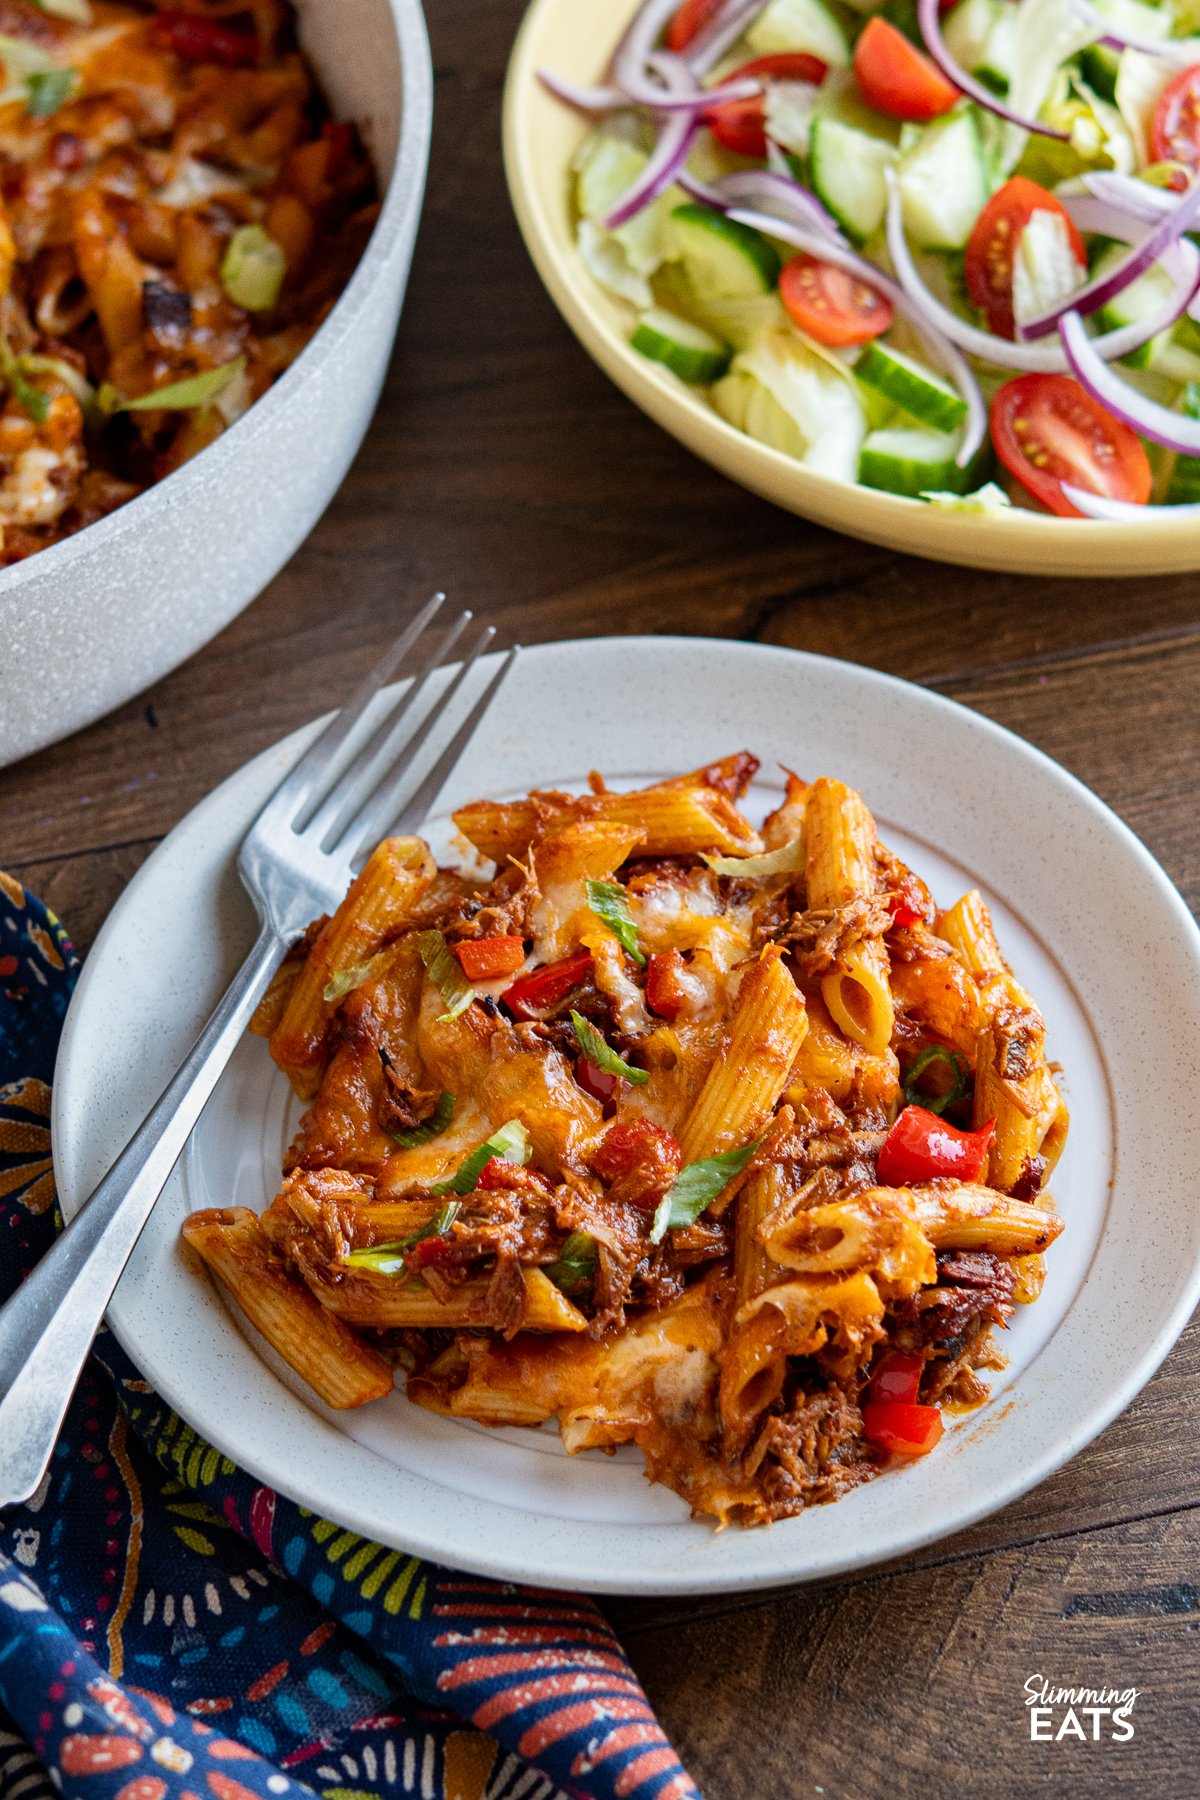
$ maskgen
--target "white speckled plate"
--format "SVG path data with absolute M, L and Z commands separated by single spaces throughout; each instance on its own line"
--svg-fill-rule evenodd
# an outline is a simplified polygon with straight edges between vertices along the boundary
M 758 809 L 778 791 L 776 764 L 838 775 L 863 790 L 887 838 L 948 902 L 974 882 L 986 891 L 1011 960 L 1047 1014 L 1051 1054 L 1063 1062 L 1074 1124 L 1053 1191 L 1069 1228 L 1052 1252 L 1045 1294 L 1009 1331 L 1010 1365 L 981 1411 L 955 1421 L 934 1456 L 770 1530 L 712 1532 L 667 1491 L 647 1485 L 634 1452 L 565 1458 L 553 1430 L 492 1432 L 425 1414 L 398 1395 L 354 1415 L 334 1415 L 311 1398 L 232 1314 L 178 1246 L 178 1224 L 193 1206 L 239 1201 L 259 1208 L 274 1191 L 292 1103 L 262 1044 L 249 1040 L 233 1061 L 139 1244 L 109 1315 L 119 1339 L 163 1395 L 204 1435 L 264 1481 L 348 1526 L 393 1545 L 487 1574 L 602 1591 L 688 1592 L 745 1588 L 831 1575 L 915 1549 L 999 1509 L 1065 1463 L 1131 1401 L 1177 1338 L 1200 1291 L 1200 1212 L 1187 1199 L 1200 1155 L 1200 933 L 1166 876 L 1118 819 L 1064 770 L 995 725 L 930 693 L 856 666 L 781 650 L 721 642 L 638 638 L 551 645 L 528 652 L 442 801 L 441 817 L 469 797 L 580 783 L 594 765 L 627 786 L 748 746 L 763 758 Z M 254 934 L 252 916 L 233 871 L 236 846 L 259 804 L 311 734 L 304 730 L 246 766 L 196 808 L 149 859 L 115 908 L 86 964 L 64 1033 L 55 1081 L 54 1156 L 65 1212 L 72 1215 L 148 1106 Z

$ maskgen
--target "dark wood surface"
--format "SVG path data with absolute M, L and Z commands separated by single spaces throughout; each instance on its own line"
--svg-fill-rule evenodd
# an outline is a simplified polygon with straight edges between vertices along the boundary
M 964 571 L 907 559 L 812 528 L 746 495 L 676 446 L 609 385 L 571 338 L 537 283 L 509 212 L 499 157 L 499 92 L 521 0 L 431 0 L 437 118 L 427 202 L 397 352 L 380 412 L 350 477 L 310 540 L 260 600 L 195 659 L 105 721 L 0 776 L 0 861 L 48 899 L 84 949 L 139 862 L 190 807 L 252 753 L 346 694 L 413 600 L 441 585 L 525 642 L 598 634 L 678 631 L 798 646 L 871 664 L 949 694 L 1030 738 L 1095 788 L 1143 838 L 1194 907 L 1200 899 L 1200 830 L 1195 803 L 1200 746 L 1200 594 L 1191 575 L 1152 582 L 1041 581 Z M 708 1601 L 608 1603 L 655 1703 L 710 1800 L 826 1795 L 832 1800 L 1050 1794 L 1188 1796 L 1200 1793 L 1200 1457 L 1195 1426 L 1200 1340 L 1193 1326 L 1132 1409 L 1059 1475 L 981 1526 L 900 1564 L 813 1589 Z M 1062 1686 L 1137 1687 L 1132 1743 L 1031 1743 L 1023 1683 L 1037 1673 Z M 1196 1205 L 1194 1182 L 1177 1202 Z

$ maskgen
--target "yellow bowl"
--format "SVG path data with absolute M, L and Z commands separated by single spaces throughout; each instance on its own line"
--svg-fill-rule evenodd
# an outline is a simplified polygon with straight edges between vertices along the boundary
M 594 283 L 575 250 L 571 195 L 570 160 L 591 122 L 551 96 L 537 78 L 539 67 L 585 84 L 601 79 L 609 55 L 638 0 L 533 0 L 517 38 L 508 69 L 504 105 L 504 154 L 510 194 L 527 247 L 549 294 L 584 347 L 632 400 L 683 444 L 732 479 L 792 512 L 848 534 L 913 554 L 972 566 L 1038 574 L 1100 576 L 1163 574 L 1200 567 L 1200 528 L 1193 517 L 1154 516 L 1131 524 L 1059 519 L 1020 510 L 998 515 L 956 513 L 823 476 L 739 432 L 668 370 L 634 352 L 628 341 L 634 312 Z

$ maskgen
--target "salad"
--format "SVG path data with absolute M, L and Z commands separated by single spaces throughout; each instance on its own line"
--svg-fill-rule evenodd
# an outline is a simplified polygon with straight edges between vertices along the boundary
M 541 70 L 546 87 L 595 121 L 572 163 L 579 253 L 594 278 L 631 307 L 631 345 L 697 390 L 732 425 L 819 473 L 945 507 L 981 512 L 1021 506 L 1066 517 L 1117 519 L 1200 510 L 1200 0 L 709 0 L 645 0 L 616 45 L 603 84 L 586 88 Z

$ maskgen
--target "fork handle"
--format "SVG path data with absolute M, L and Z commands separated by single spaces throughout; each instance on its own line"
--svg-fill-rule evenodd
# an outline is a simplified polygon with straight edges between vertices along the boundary
M 69 1225 L 0 1312 L 0 1507 L 28 1499 L 34 1494 L 46 1470 L 79 1374 L 113 1293 L 140 1234 L 278 962 L 284 943 L 270 926 L 264 924 L 255 945 L 179 1069 L 118 1158 Z

